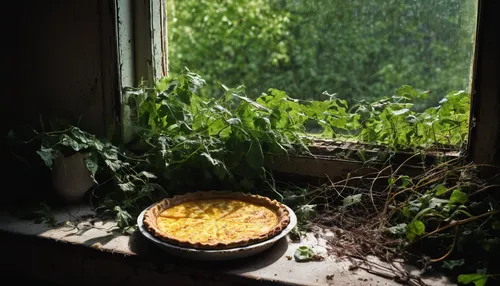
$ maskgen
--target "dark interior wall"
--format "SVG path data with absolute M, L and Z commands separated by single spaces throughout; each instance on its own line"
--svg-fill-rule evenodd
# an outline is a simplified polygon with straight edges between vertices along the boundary
M 0 206 L 6 204 L 15 205 L 30 197 L 45 197 L 51 187 L 49 170 L 43 166 L 33 149 L 38 149 L 40 145 L 25 147 L 32 151 L 23 153 L 34 155 L 21 161 L 16 154 L 8 148 L 5 136 L 13 126 L 27 124 L 38 128 L 41 114 L 45 119 L 56 118 L 64 118 L 90 132 L 103 136 L 114 115 L 113 101 L 117 96 L 115 79 L 117 78 L 116 48 L 114 30 L 114 0 L 54 0 L 48 1 L 26 0 L 24 1 L 10 1 L 2 10 L 2 67 L 4 84 L 0 93 L 2 97 L 0 104 L 0 160 L 2 164 L 0 179 L 4 183 L 2 189 L 3 199 Z M 16 189 L 10 189 L 9 184 Z
M 113 96 L 103 90 L 103 63 L 109 62 L 109 50 L 114 48 L 109 41 L 103 43 L 103 39 L 110 39 L 113 35 L 105 35 L 101 33 L 113 31 L 110 9 L 103 11 L 102 0 L 76 0 L 71 1 L 61 0 L 53 1 L 14 1 L 9 11 L 17 16 L 6 27 L 16 41 L 11 55 L 7 60 L 13 67 L 14 74 L 11 82 L 14 86 L 8 97 L 8 101 L 1 104 L 2 116 L 0 131 L 4 134 L 14 124 L 29 124 L 36 125 L 39 121 L 39 115 L 42 114 L 45 118 L 60 117 L 76 123 L 80 119 L 80 126 L 91 132 L 103 135 L 106 129 L 104 117 L 110 112 L 109 106 L 105 104 L 105 96 Z

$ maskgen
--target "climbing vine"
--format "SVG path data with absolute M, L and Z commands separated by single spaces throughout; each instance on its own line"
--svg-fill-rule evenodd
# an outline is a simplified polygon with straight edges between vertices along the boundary
M 88 153 L 85 163 L 97 185 L 92 191 L 91 204 L 98 213 L 112 215 L 122 230 L 133 228 L 138 213 L 153 202 L 163 197 L 194 190 L 220 188 L 256 192 L 293 205 L 299 217 L 310 220 L 316 211 L 315 206 L 307 202 L 317 192 L 301 188 L 284 188 L 275 181 L 272 173 L 266 166 L 266 158 L 276 155 L 308 154 L 316 136 L 387 146 L 388 150 L 418 152 L 432 148 L 460 149 L 466 141 L 468 128 L 469 96 L 465 91 L 453 91 L 444 96 L 439 105 L 422 111 L 415 110 L 414 106 L 427 97 L 430 92 L 418 90 L 410 86 L 402 86 L 391 95 L 373 102 L 361 101 L 351 107 L 345 99 L 325 93 L 328 99 L 321 101 L 310 101 L 294 99 L 281 90 L 271 89 L 253 99 L 246 94 L 243 86 L 232 88 L 221 86 L 222 96 L 208 97 L 201 91 L 207 84 L 201 76 L 186 69 L 184 73 L 172 77 L 159 79 L 152 87 L 145 84 L 125 89 L 131 124 L 136 138 L 125 146 L 95 136 L 73 125 L 52 126 L 50 131 L 34 131 L 33 135 L 40 143 L 38 154 L 48 168 L 58 157 L 77 152 Z M 402 237 L 410 244 L 425 238 L 434 239 L 440 229 L 458 230 L 458 226 L 482 215 L 471 212 L 470 197 L 478 191 L 471 188 L 452 184 L 447 173 L 440 172 L 441 176 L 431 184 L 423 178 L 419 179 L 395 173 L 388 178 L 383 207 L 376 210 L 385 218 L 379 225 L 382 232 Z M 356 206 L 366 195 L 354 193 L 343 199 L 343 211 Z M 465 231 L 453 237 L 452 250 L 460 245 L 459 239 L 468 239 Z M 447 259 L 439 260 L 449 267 L 462 263 L 460 258 Z M 481 241 L 490 246 L 496 239 L 485 234 Z M 491 220 L 488 225 L 492 228 L 498 227 L 497 220 Z M 9 135 L 13 139 L 20 140 L 14 129 Z

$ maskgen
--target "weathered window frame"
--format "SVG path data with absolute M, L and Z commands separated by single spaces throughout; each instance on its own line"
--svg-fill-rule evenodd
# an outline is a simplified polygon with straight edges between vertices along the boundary
M 499 66 L 500 34 L 499 30 L 500 24 L 496 14 L 500 9 L 499 1 L 493 0 L 478 0 L 477 23 L 472 70 L 470 127 L 468 137 L 468 143 L 465 153 L 468 160 L 478 163 L 500 164 L 500 104 L 499 81 L 500 77 Z M 155 78 L 168 75 L 168 52 L 166 12 L 166 0 L 115 0 L 117 11 L 117 30 L 120 86 L 122 91 L 124 87 L 135 85 L 142 79 L 152 83 Z M 274 170 L 284 173 L 314 177 L 332 178 L 346 175 L 354 170 L 363 170 L 364 162 L 349 159 L 343 160 L 324 154 L 320 156 L 309 157 L 297 156 L 268 158 L 267 165 Z M 121 113 L 123 139 L 127 143 L 132 137 L 127 118 L 127 108 L 122 108 Z M 340 143 L 333 146 L 332 155 L 337 151 L 346 150 L 352 150 L 352 145 Z M 439 153 L 430 155 L 435 157 L 450 156 L 457 156 L 457 153 Z M 357 144 L 357 148 L 370 151 L 373 146 Z M 126 99 L 126 95 L 122 92 L 121 97 L 123 103 Z M 367 169 L 373 171 L 372 167 Z
M 499 17 L 500 5 L 500 1 L 492 0 L 479 0 L 475 47 L 472 68 L 471 101 L 471 110 L 470 125 L 467 151 L 468 159 L 476 163 L 484 163 L 500 165 L 500 49 L 500 22 Z
M 162 0 L 113 0 L 115 8 L 116 28 L 115 33 L 116 37 L 118 68 L 118 84 L 120 92 L 120 108 L 121 134 L 122 140 L 126 143 L 133 139 L 133 134 L 128 117 L 130 111 L 124 103 L 127 99 L 127 95 L 123 90 L 127 87 L 136 86 L 141 82 L 153 83 L 156 79 L 167 75 L 168 71 L 168 52 L 166 12 L 166 1 Z

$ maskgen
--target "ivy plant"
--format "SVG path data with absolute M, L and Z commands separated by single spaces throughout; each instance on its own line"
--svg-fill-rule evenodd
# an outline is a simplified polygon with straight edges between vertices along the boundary
M 350 107 L 346 100 L 327 94 L 328 99 L 321 101 L 305 101 L 292 98 L 283 91 L 273 88 L 253 99 L 247 96 L 243 86 L 232 88 L 221 85 L 222 96 L 211 97 L 200 91 L 207 85 L 202 77 L 186 68 L 183 74 L 160 79 L 151 87 L 145 84 L 125 89 L 127 104 L 131 111 L 130 121 L 137 139 L 126 146 L 116 146 L 107 140 L 98 138 L 72 125 L 57 126 L 46 132 L 35 132 L 41 143 L 38 153 L 49 168 L 57 156 L 74 152 L 87 152 L 86 166 L 99 184 L 94 196 L 97 210 L 114 215 L 121 229 L 133 226 L 135 217 L 142 209 L 161 197 L 189 191 L 216 187 L 242 191 L 258 192 L 282 201 L 293 196 L 303 196 L 305 192 L 293 193 L 280 191 L 276 186 L 272 173 L 266 166 L 266 160 L 272 155 L 308 154 L 312 138 L 307 128 L 312 124 L 320 128 L 322 134 L 328 137 L 388 145 L 395 150 L 422 149 L 438 146 L 458 148 L 464 142 L 467 131 L 468 95 L 462 91 L 449 93 L 438 106 L 419 112 L 413 109 L 414 103 L 426 98 L 428 92 L 420 92 L 409 86 L 400 87 L 394 95 L 372 102 L 362 102 Z M 417 237 L 422 231 L 422 225 L 417 217 L 406 227 L 411 230 L 408 238 Z M 98 190 L 106 182 L 113 182 L 104 190 Z M 459 203 L 461 194 L 455 193 Z

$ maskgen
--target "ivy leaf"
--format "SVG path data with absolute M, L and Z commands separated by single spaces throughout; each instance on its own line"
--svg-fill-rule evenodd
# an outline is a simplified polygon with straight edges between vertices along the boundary
M 86 144 L 94 140 L 91 139 L 91 135 L 87 133 L 76 127 L 72 127 L 70 132 L 73 137 L 78 140 L 82 143 Z
M 266 112 L 270 112 L 270 110 L 264 106 L 256 102 L 249 98 L 244 96 L 237 95 L 235 96 L 242 100 L 248 103 L 255 108 L 259 110 L 266 111 Z
M 455 203 L 464 204 L 468 201 L 468 199 L 467 195 L 463 192 L 457 189 L 453 191 L 450 197 L 449 202 L 450 205 Z
M 188 91 L 183 89 L 177 88 L 177 96 L 179 97 L 180 101 L 187 105 L 190 105 L 191 101 L 191 92 Z
M 222 106 L 220 105 L 215 105 L 214 108 L 220 112 L 230 115 L 231 115 L 231 112 Z
M 248 163 L 251 167 L 255 169 L 261 169 L 264 163 L 264 157 L 260 142 L 256 139 L 252 139 L 250 147 L 246 155 L 246 159 Z
M 195 93 L 206 84 L 206 81 L 197 74 L 189 71 L 189 69 L 185 68 L 187 72 L 185 75 L 188 80 L 188 85 L 190 92 L 194 94 Z
M 231 118 L 225 121 L 230 125 L 241 125 L 242 123 L 240 119 L 238 118 Z
M 485 286 L 487 281 L 489 277 L 489 275 L 485 274 L 462 274 L 458 276 L 458 282 L 461 283 L 465 284 L 474 283 L 475 286 Z
M 117 160 L 111 160 L 105 159 L 104 161 L 107 166 L 114 172 L 117 172 L 122 166 L 122 164 Z
M 405 120 L 412 124 L 417 124 L 418 122 L 418 118 L 416 116 L 412 115 L 408 115 L 405 119 L 407 119 Z
M 104 149 L 104 144 L 100 141 L 96 139 L 97 140 L 94 140 L 89 143 L 89 147 L 92 146 L 96 149 L 96 150 L 101 151 Z
M 413 220 L 406 228 L 406 237 L 411 241 L 413 241 L 418 237 L 424 234 L 425 232 L 425 225 L 422 221 L 418 220 Z
M 465 261 L 464 259 L 459 259 L 461 260 L 448 260 L 444 261 L 442 267 L 446 269 L 453 270 L 453 268 L 463 265 Z
M 140 191 L 142 193 L 150 193 L 154 191 L 156 186 L 152 184 L 147 184 L 143 186 Z
M 419 211 L 422 206 L 422 202 L 415 200 L 409 202 L 409 205 L 403 208 L 403 215 L 409 218 L 413 215 L 419 212 Z
M 316 209 L 316 205 L 311 205 L 307 204 L 299 207 L 296 211 L 297 216 L 299 217 L 303 220 L 307 220 L 312 217 L 313 217 L 316 212 L 315 207 Z
M 314 251 L 310 248 L 306 246 L 301 246 L 295 251 L 294 256 L 295 260 L 299 262 L 303 262 L 310 261 L 314 255 Z
M 142 171 L 137 175 L 142 176 L 149 179 L 153 179 L 157 178 L 157 176 L 149 172 L 145 171 Z
M 402 108 L 404 109 L 397 110 L 393 110 L 391 111 L 393 115 L 398 116 L 403 115 L 409 112 L 410 110 L 406 108 Z
M 444 185 L 440 184 L 436 186 L 434 190 L 437 197 L 438 196 L 439 196 L 447 192 L 448 190 Z
M 411 180 L 409 176 L 403 175 L 405 176 L 400 176 L 401 182 L 402 180 L 401 186 L 402 188 L 406 188 L 411 182 Z
M 116 213 L 116 217 L 115 219 L 117 223 L 119 228 L 125 228 L 130 225 L 133 219 L 131 215 L 125 210 L 123 210 L 120 206 L 116 206 L 115 205 L 114 210 Z
M 269 119 L 270 118 L 264 117 L 259 117 L 254 120 L 254 122 L 255 126 L 262 129 L 267 130 L 271 128 L 271 123 Z
M 73 150 L 78 152 L 79 151 L 82 149 L 87 148 L 87 146 L 86 144 L 82 142 L 78 142 L 66 134 L 63 134 L 62 136 L 61 143 L 62 145 L 71 147 Z
M 394 226 L 387 228 L 388 229 L 386 230 L 395 235 L 401 236 L 401 235 L 405 234 L 407 226 L 407 224 L 405 223 L 401 223 Z
M 419 97 L 419 92 L 417 91 L 412 87 L 408 85 L 404 85 L 402 86 L 396 90 L 396 94 L 400 96 L 404 96 L 410 98 L 410 99 L 414 99 Z
M 435 209 L 439 209 L 446 206 L 448 203 L 449 205 L 449 200 L 432 197 L 432 199 L 431 197 L 428 204 L 428 208 Z
M 126 192 L 134 191 L 135 187 L 135 185 L 131 182 L 127 182 L 125 183 L 121 183 L 117 185 L 120 187 L 121 191 L 122 189 L 125 193 Z
M 352 195 L 348 196 L 343 199 L 343 208 L 346 208 L 353 205 L 357 204 L 361 202 L 362 194 L 355 194 L 357 195 Z
M 98 158 L 96 154 L 94 153 L 90 153 L 89 155 L 84 161 L 87 168 L 90 172 L 92 176 L 93 177 L 94 177 L 99 168 L 98 163 Z
M 51 169 L 52 169 L 53 163 L 53 159 L 55 159 L 53 154 L 53 150 L 50 148 L 44 148 L 42 147 L 41 149 L 37 151 L 37 153 L 41 158 L 44 161 L 45 165 Z

